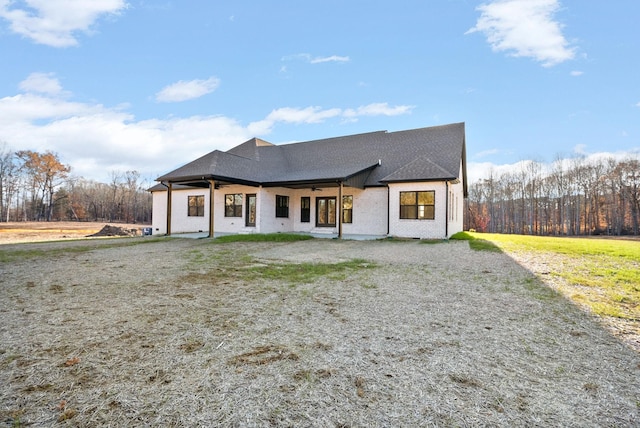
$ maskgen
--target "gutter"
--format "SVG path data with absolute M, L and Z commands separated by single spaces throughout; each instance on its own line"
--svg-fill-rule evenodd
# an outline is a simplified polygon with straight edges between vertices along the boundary
M 446 200 L 445 209 L 445 239 L 448 239 L 448 235 L 449 211 L 449 199 L 450 201 L 449 192 L 449 181 L 445 181 L 445 196 Z
M 389 236 L 390 232 L 390 208 L 391 210 L 390 203 L 390 189 L 388 184 L 386 185 L 387 191 L 387 228 L 386 235 Z

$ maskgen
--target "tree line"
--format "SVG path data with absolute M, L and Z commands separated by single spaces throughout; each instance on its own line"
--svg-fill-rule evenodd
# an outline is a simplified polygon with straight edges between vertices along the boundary
M 557 159 L 551 164 L 535 161 L 521 162 L 518 169 L 499 174 L 489 170 L 488 177 L 469 184 L 469 194 L 466 202 L 465 227 L 482 232 L 547 235 L 640 235 L 640 160 L 635 156 L 620 160 L 612 158 L 589 160 L 583 158 Z M 19 221 L 97 221 L 151 224 L 152 196 L 146 189 L 152 185 L 136 171 L 112 172 L 109 184 L 72 176 L 71 167 L 62 163 L 57 154 L 49 151 L 42 153 L 28 150 L 10 151 L 0 142 L 0 222 Z
M 109 184 L 72 176 L 71 167 L 62 163 L 58 155 L 50 151 L 42 153 L 28 150 L 12 151 L 0 144 L 0 222 L 19 221 L 97 221 L 151 224 L 152 199 L 151 194 L 147 191 L 148 183 L 141 179 L 138 171 L 112 172 Z
M 551 165 L 535 161 L 522 162 L 518 170 L 498 175 L 492 170 L 487 177 L 469 185 L 469 196 L 467 202 L 466 222 L 469 229 L 495 233 L 547 235 L 638 235 L 640 227 L 640 160 L 631 156 L 621 160 L 610 158 L 590 161 L 583 157 L 568 159 L 557 158 Z

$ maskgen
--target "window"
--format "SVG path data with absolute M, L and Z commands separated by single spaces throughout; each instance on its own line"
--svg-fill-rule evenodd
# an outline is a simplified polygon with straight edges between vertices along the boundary
M 449 218 L 452 222 L 454 219 L 454 196 L 453 192 L 450 191 L 449 194 L 449 201 L 450 199 L 449 206 L 449 212 L 450 210 Z
M 242 194 L 225 194 L 225 217 L 242 217 Z
M 316 197 L 316 227 L 332 227 L 336 226 L 336 197 Z
M 456 221 L 458 221 L 458 195 L 456 195 L 456 209 L 455 207 L 456 213 Z
M 276 217 L 278 217 L 283 218 L 281 217 L 287 218 L 289 215 L 289 198 L 288 196 L 276 195 Z
M 204 209 L 205 199 L 204 195 L 198 195 L 196 196 L 188 196 L 188 216 L 204 216 Z
M 353 198 L 353 196 L 351 195 L 347 195 L 342 197 L 342 219 L 343 223 L 352 223 Z
M 310 222 L 310 197 L 301 197 L 301 222 L 305 222 L 306 223 Z
M 411 192 L 400 192 L 400 219 L 424 219 L 431 220 L 435 219 L 435 191 L 413 191 Z
M 247 194 L 246 197 L 247 201 L 246 205 L 245 226 L 250 227 L 256 227 L 256 202 L 257 198 L 256 194 Z

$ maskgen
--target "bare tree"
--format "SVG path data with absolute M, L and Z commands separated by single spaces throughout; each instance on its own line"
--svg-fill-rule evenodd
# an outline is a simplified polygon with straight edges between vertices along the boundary
M 617 176 L 620 181 L 620 187 L 626 203 L 628 203 L 630 210 L 632 234 L 637 235 L 639 231 L 640 197 L 640 163 L 638 159 L 631 159 L 631 158 L 619 163 L 616 170 Z
M 496 176 L 493 170 L 489 171 L 488 177 L 471 184 L 468 201 L 469 222 L 475 229 L 503 233 L 521 233 L 567 235 L 614 234 L 619 235 L 625 233 L 640 234 L 640 159 L 631 157 L 620 162 L 614 159 L 588 160 L 583 157 L 564 159 L 557 157 L 547 170 L 542 162 L 523 162 L 518 170 Z M 487 219 L 485 228 L 481 229 L 483 217 Z
M 48 151 L 43 154 L 37 152 L 26 150 L 16 152 L 17 157 L 22 162 L 21 169 L 29 178 L 31 197 L 31 219 L 50 221 L 52 216 L 55 191 L 57 187 L 64 183 L 70 171 L 70 167 L 61 163 L 57 154 Z
M 10 221 L 11 206 L 14 195 L 17 191 L 20 177 L 18 171 L 18 167 L 14 153 L 7 148 L 4 141 L 0 147 L 0 221 Z

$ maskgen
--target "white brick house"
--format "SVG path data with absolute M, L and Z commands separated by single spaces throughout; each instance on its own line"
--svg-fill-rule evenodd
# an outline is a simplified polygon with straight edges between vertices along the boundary
M 463 201 L 467 194 L 465 132 L 463 123 L 395 132 L 382 131 L 292 144 L 276 145 L 254 138 L 225 152 L 214 151 L 158 178 L 159 184 L 150 189 L 153 194 L 153 234 L 207 232 L 209 236 L 225 233 L 265 233 L 288 232 L 322 234 L 327 236 L 380 237 L 388 236 L 429 239 L 444 239 L 463 229 Z

